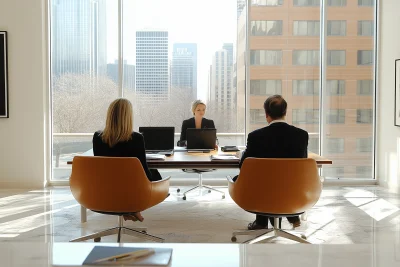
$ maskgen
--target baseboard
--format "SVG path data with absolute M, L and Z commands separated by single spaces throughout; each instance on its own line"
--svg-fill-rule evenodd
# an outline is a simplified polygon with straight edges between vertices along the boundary
M 398 185 L 396 185 L 389 183 L 381 181 L 379 183 L 380 187 L 381 186 L 388 189 L 390 193 L 396 193 L 400 194 L 400 186 Z
M 17 189 L 32 190 L 39 190 L 45 188 L 46 186 L 43 182 L 43 184 L 24 182 L 11 182 L 7 181 L 9 182 L 0 182 L 0 188 L 3 189 L 8 189 L 8 190 L 13 189 Z

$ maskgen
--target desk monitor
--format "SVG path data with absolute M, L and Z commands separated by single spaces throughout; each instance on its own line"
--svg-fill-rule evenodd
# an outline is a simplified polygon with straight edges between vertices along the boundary
M 173 151 L 174 147 L 174 141 L 175 127 L 139 127 L 139 132 L 144 136 L 145 146 L 146 151 Z
M 209 149 L 213 150 L 215 149 L 216 139 L 216 129 L 209 128 L 199 129 L 192 128 L 188 128 L 187 131 L 187 149 Z

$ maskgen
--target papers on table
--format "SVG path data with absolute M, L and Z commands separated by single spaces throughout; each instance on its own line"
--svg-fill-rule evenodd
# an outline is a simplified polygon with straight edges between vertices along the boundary
M 234 155 L 211 155 L 211 160 L 230 160 L 237 161 L 240 159 Z
M 165 155 L 157 154 L 146 154 L 146 160 L 165 160 L 166 156 Z

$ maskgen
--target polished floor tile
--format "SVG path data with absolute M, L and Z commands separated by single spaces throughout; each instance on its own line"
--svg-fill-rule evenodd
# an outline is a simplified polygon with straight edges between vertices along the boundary
M 302 225 L 293 232 L 300 234 L 305 234 L 310 242 L 317 244 L 373 244 L 377 239 L 388 238 L 396 240 L 400 243 L 400 196 L 380 187 L 372 186 L 370 187 L 325 187 L 319 201 L 308 213 L 306 221 L 302 221 Z M 80 207 L 71 194 L 67 186 L 33 191 L 24 191 L 14 190 L 0 191 L 0 242 L 65 242 L 77 237 L 116 226 L 118 218 L 88 211 L 88 223 L 80 223 Z M 220 188 L 226 192 L 226 199 L 222 199 L 219 193 L 195 192 L 189 195 L 186 201 L 182 200 L 182 194 L 176 193 L 176 188 L 171 187 L 170 196 L 166 201 L 142 213 L 146 220 L 142 223 L 132 222 L 126 222 L 125 226 L 129 227 L 142 226 L 148 227 L 148 233 L 164 238 L 167 243 L 230 243 L 232 230 L 244 229 L 249 222 L 253 221 L 255 216 L 239 208 L 230 198 L 226 188 Z M 123 236 L 123 242 L 144 242 L 143 240 L 133 237 Z M 103 242 L 116 242 L 116 235 L 103 238 Z M 295 244 L 290 240 L 277 239 L 275 243 L 288 244 Z M 283 228 L 290 229 L 290 224 L 284 219 Z M 240 236 L 238 242 L 246 241 L 246 236 Z

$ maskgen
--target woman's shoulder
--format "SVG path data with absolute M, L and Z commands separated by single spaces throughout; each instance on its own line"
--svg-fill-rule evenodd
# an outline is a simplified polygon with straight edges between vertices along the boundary
M 143 140 L 144 139 L 143 135 L 139 132 L 134 132 L 136 131 L 132 132 L 131 136 L 132 138 L 131 140 L 135 141 L 139 140 Z
M 102 130 L 98 130 L 100 131 L 96 131 L 93 136 L 93 138 L 100 138 L 103 132 Z

